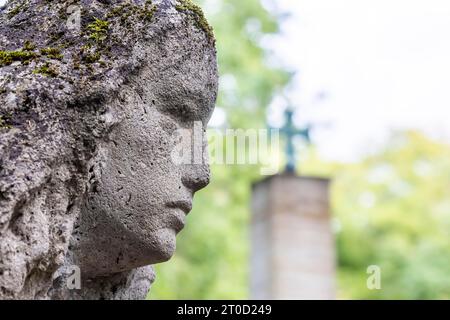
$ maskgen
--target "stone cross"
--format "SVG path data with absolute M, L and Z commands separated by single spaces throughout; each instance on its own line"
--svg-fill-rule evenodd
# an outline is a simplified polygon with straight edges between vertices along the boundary
M 304 129 L 300 129 L 296 128 L 293 122 L 294 111 L 289 107 L 285 112 L 285 116 L 286 120 L 284 125 L 280 129 L 280 133 L 286 137 L 286 145 L 285 150 L 287 161 L 285 171 L 289 173 L 294 173 L 295 169 L 296 155 L 294 143 L 293 141 L 296 136 L 299 136 L 303 138 L 309 143 L 310 141 L 310 126 Z
M 295 175 L 295 149 L 293 141 L 294 137 L 300 136 L 309 142 L 309 134 L 310 128 L 298 129 L 293 122 L 294 111 L 290 107 L 285 111 L 286 121 L 279 133 L 286 137 L 286 147 L 287 165 L 284 173 L 269 176 L 253 185 L 252 196 L 251 242 L 250 265 L 250 299 L 334 299 L 336 294 L 335 281 L 335 252 L 334 237 L 330 222 L 329 189 L 329 180 L 325 178 L 301 176 Z

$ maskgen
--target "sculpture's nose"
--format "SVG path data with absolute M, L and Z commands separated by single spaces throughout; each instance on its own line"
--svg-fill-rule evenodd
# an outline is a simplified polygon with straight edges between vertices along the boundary
M 210 180 L 210 169 L 208 164 L 195 164 L 191 165 L 187 165 L 184 176 L 182 177 L 182 181 L 183 185 L 195 192 L 205 187 L 209 184 Z

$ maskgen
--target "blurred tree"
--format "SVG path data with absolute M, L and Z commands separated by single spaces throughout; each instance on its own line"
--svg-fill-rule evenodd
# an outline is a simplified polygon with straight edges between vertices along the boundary
M 156 267 L 157 279 L 149 295 L 150 299 L 189 299 L 226 298 L 231 299 L 246 298 L 248 294 L 247 266 L 248 246 L 249 242 L 247 232 L 249 213 L 250 186 L 258 177 L 259 171 L 257 166 L 229 165 L 212 165 L 212 181 L 208 188 L 196 194 L 193 211 L 189 214 L 187 226 L 178 237 L 176 254 L 170 261 Z M 218 61 L 221 78 L 217 106 L 227 113 L 227 128 L 266 128 L 265 108 L 270 102 L 276 92 L 288 82 L 290 74 L 267 64 L 269 52 L 263 48 L 261 41 L 265 35 L 276 33 L 278 29 L 278 17 L 264 8 L 259 0 L 207 0 L 195 2 L 202 4 L 209 21 L 214 28 L 217 43 Z
M 337 240 L 339 271 L 339 298 L 376 299 L 446 299 L 450 298 L 450 172 L 450 146 L 433 141 L 416 132 L 395 133 L 385 148 L 357 164 L 337 165 L 325 165 L 313 157 L 302 165 L 306 173 L 326 173 L 333 176 L 332 200 L 337 229 Z M 370 265 L 378 265 L 381 270 L 381 290 L 369 290 L 365 284 L 369 275 L 365 272 Z

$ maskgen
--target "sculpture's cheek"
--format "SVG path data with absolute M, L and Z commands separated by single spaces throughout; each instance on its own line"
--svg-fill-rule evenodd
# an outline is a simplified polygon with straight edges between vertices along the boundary
M 119 145 L 125 145 L 122 150 L 113 151 L 109 166 L 108 173 L 104 180 L 106 189 L 115 196 L 110 201 L 116 202 L 110 206 L 114 208 L 114 216 L 124 223 L 135 225 L 138 232 L 146 234 L 150 231 L 166 226 L 163 217 L 165 204 L 180 191 L 179 186 L 181 179 L 177 168 L 171 163 L 169 146 L 172 138 L 160 131 L 156 126 L 152 130 L 159 130 L 160 134 L 149 135 L 147 140 L 143 140 L 138 136 L 128 134 L 119 140 Z
M 138 119 L 133 118 L 124 120 L 111 134 L 111 140 L 102 147 L 102 158 L 96 184 L 95 193 L 91 193 L 84 215 L 85 230 L 93 230 L 94 224 L 96 233 L 89 237 L 87 242 L 95 243 L 102 253 L 99 263 L 104 265 L 105 270 L 112 266 L 110 271 L 117 271 L 128 266 L 136 267 L 168 260 L 175 250 L 176 234 L 183 228 L 188 210 L 191 205 L 193 192 L 182 182 L 186 172 L 186 167 L 175 164 L 172 160 L 171 153 L 177 137 L 172 133 L 181 126 L 173 119 L 154 110 L 146 114 L 137 114 Z

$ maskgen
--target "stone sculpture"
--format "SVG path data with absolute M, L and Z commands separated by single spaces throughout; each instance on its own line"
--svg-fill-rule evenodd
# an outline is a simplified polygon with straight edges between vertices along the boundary
M 209 169 L 207 163 L 178 165 L 172 161 L 171 153 L 179 138 L 175 133 L 179 130 L 191 130 L 196 122 L 205 128 L 214 107 L 218 83 L 215 44 L 212 31 L 199 8 L 189 0 L 135 0 L 131 1 L 107 0 L 58 1 L 38 0 L 10 0 L 0 13 L 0 299 L 141 299 L 145 297 L 153 278 L 152 264 L 168 260 L 175 250 L 175 236 L 183 227 L 186 214 L 191 210 L 193 194 L 209 183 Z M 81 272 L 81 289 L 71 289 L 67 282 L 76 272 L 78 267 Z

